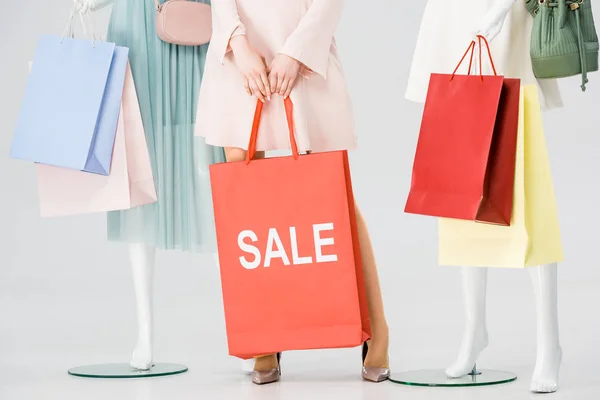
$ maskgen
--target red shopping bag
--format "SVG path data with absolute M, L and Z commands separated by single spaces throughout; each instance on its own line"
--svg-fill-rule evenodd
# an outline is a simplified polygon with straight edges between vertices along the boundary
M 253 160 L 263 103 L 258 101 L 246 161 L 211 165 L 210 169 L 229 354 L 243 358 L 291 350 L 349 347 L 360 345 L 370 337 L 370 330 L 347 152 L 339 151 L 299 156 L 294 136 L 292 103 L 286 98 L 285 104 L 293 156 Z
M 495 76 L 456 75 L 457 69 L 471 51 L 470 72 L 475 48 L 475 40 L 471 43 L 453 74 L 432 74 L 430 80 L 414 162 L 411 187 L 405 209 L 409 213 L 468 220 L 504 225 L 510 225 L 512 209 L 520 90 L 520 79 L 506 79 L 496 74 L 489 46 L 483 37 L 479 37 L 479 63 L 481 72 L 481 39 L 485 41 Z

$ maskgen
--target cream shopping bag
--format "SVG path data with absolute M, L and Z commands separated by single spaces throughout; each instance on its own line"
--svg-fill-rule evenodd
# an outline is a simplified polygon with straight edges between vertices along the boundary
M 156 202 L 157 199 L 150 161 L 135 87 L 129 64 L 127 70 L 111 165 L 110 176 L 105 176 L 39 164 L 37 165 L 38 187 L 41 214 L 43 217 L 60 216 L 127 209 Z
M 514 201 L 511 225 L 507 227 L 450 219 L 439 219 L 439 261 L 441 265 L 520 268 L 562 261 L 563 257 L 556 204 L 546 144 L 543 131 L 541 111 L 536 85 L 529 85 L 521 88 L 514 195 Z

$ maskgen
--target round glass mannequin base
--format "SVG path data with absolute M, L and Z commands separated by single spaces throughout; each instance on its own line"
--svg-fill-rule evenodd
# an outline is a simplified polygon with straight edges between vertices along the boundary
M 517 379 L 516 375 L 509 372 L 493 370 L 478 370 L 474 369 L 471 373 L 459 378 L 448 378 L 444 370 L 440 369 L 438 370 L 426 370 L 408 371 L 392 374 L 389 380 L 394 383 L 413 386 L 432 387 L 461 387 L 482 386 L 503 384 L 511 382 Z
M 106 379 L 115 378 L 127 379 L 128 378 L 144 378 L 180 374 L 185 372 L 189 369 L 186 366 L 177 364 L 161 363 L 154 364 L 149 370 L 140 370 L 134 369 L 129 363 L 117 363 L 113 364 L 103 364 L 83 366 L 72 368 L 68 370 L 69 374 L 77 377 L 98 378 Z

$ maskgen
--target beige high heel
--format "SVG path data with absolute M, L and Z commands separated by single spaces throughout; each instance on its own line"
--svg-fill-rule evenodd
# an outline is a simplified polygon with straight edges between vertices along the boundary
M 253 371 L 251 374 L 251 378 L 253 383 L 258 385 L 262 385 L 276 382 L 280 379 L 281 373 L 280 358 L 281 360 L 281 353 L 277 353 L 277 367 L 272 369 L 268 371 Z
M 387 380 L 390 376 L 390 368 L 370 367 L 364 365 L 365 360 L 368 352 L 368 343 L 364 341 L 362 349 L 362 361 L 363 363 L 361 375 L 363 379 L 369 381 L 377 383 Z

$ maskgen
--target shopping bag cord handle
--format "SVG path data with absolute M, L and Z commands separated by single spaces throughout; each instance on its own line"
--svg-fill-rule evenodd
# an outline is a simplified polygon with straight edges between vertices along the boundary
M 253 121 L 252 129 L 248 146 L 246 158 L 246 164 L 249 164 L 254 157 L 255 156 L 259 129 L 262 112 L 264 105 L 262 101 L 258 100 L 257 103 Z M 299 153 L 294 133 L 293 110 L 293 103 L 289 97 L 284 100 L 285 113 L 288 125 L 289 135 L 291 145 L 292 153 L 295 159 L 298 159 Z
M 482 53 L 481 48 L 482 40 L 484 41 L 494 75 L 497 76 L 497 72 L 495 66 L 491 53 L 489 43 L 485 37 L 481 35 L 477 35 L 479 47 L 479 56 L 478 54 L 479 61 L 479 69 L 481 80 L 483 80 L 482 61 Z M 453 72 L 450 81 L 452 81 L 463 62 L 469 52 L 471 53 L 468 71 L 468 75 L 472 74 L 471 73 L 472 65 L 476 43 L 473 39 L 470 44 L 466 51 Z
M 78 12 L 75 4 L 71 10 L 67 24 L 62 34 L 61 39 L 61 43 L 63 42 L 65 37 L 73 37 L 73 18 L 77 12 L 82 25 L 84 35 L 87 36 L 88 34 L 86 27 L 86 23 L 84 20 L 84 14 L 87 18 L 89 27 L 91 32 L 90 33 L 92 45 L 95 49 L 95 43 L 97 40 L 95 33 L 90 10 L 88 10 L 84 13 Z

